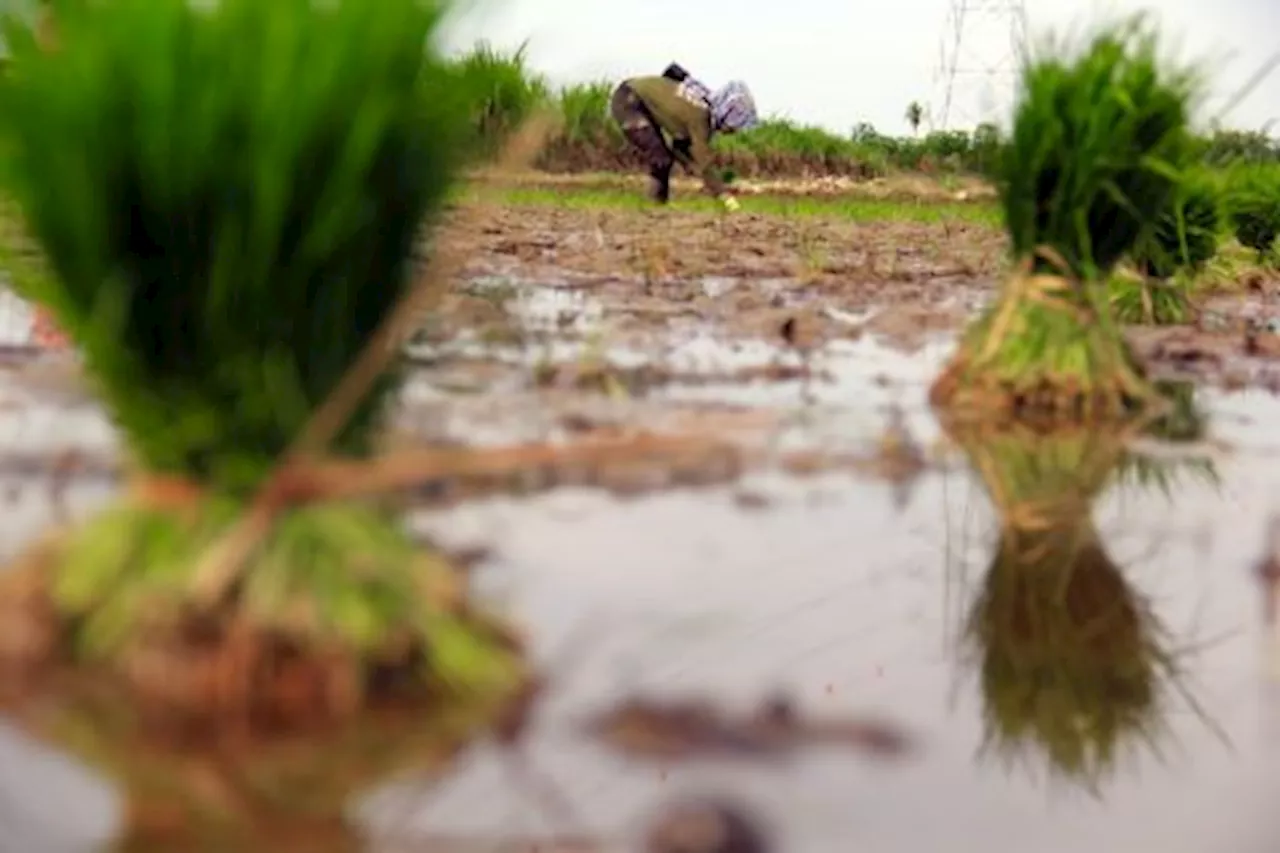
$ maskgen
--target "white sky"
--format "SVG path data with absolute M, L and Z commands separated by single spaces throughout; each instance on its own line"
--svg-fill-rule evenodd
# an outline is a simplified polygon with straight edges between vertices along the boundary
M 735 77 L 749 82 L 762 113 L 782 115 L 846 134 L 856 122 L 867 121 L 888 134 L 906 132 L 904 113 L 908 102 L 918 99 L 940 117 L 944 86 L 937 81 L 942 39 L 950 6 L 948 0 L 478 0 L 476 7 L 459 16 L 446 41 L 451 49 L 466 47 L 482 37 L 503 48 L 514 48 L 527 39 L 531 64 L 557 82 L 657 73 L 673 59 L 713 86 Z M 1167 37 L 1168 48 L 1181 58 L 1202 61 L 1213 85 L 1205 117 L 1212 115 L 1280 50 L 1280 0 L 1161 0 L 1149 4 L 1133 0 L 1025 0 L 1032 38 L 1052 27 L 1092 24 L 1102 15 L 1149 9 Z M 961 67 L 988 68 L 1011 55 L 1008 30 L 991 13 L 971 12 Z M 983 96 L 983 74 L 958 80 L 948 124 L 968 127 L 985 118 L 1003 119 L 1009 99 L 998 91 Z M 1273 119 L 1280 131 L 1280 73 L 1272 73 L 1223 118 L 1227 125 L 1258 130 Z

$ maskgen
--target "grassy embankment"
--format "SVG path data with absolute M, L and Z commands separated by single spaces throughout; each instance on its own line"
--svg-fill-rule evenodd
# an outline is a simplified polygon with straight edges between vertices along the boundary
M 753 178 L 843 176 L 873 179 L 904 171 L 938 176 L 983 175 L 993 167 L 1000 142 L 996 129 L 988 126 L 966 131 L 923 132 L 907 138 L 884 135 L 863 122 L 844 135 L 769 114 L 769 105 L 762 105 L 768 116 L 756 130 L 715 140 L 722 164 L 734 177 Z M 608 115 L 609 100 L 617 81 L 590 81 L 556 88 L 529 66 L 522 50 L 504 54 L 482 43 L 453 61 L 476 94 L 473 149 L 481 160 L 496 150 L 506 136 L 538 107 L 551 107 L 563 121 L 535 165 L 551 173 L 631 171 L 641 168 Z M 1204 161 L 1213 167 L 1244 162 L 1280 165 L 1280 141 L 1260 132 L 1217 130 L 1202 139 Z
M 616 81 L 591 81 L 558 88 L 528 67 L 523 51 L 503 54 L 483 44 L 455 60 L 464 77 L 474 83 L 479 97 L 475 115 L 476 151 L 483 156 L 496 150 L 502 139 L 538 107 L 552 106 L 564 121 L 535 165 L 549 172 L 604 172 L 640 168 L 608 114 L 609 101 Z M 953 173 L 981 171 L 990 159 L 997 139 L 989 128 L 972 134 L 958 131 L 924 134 L 917 138 L 901 139 L 882 135 L 868 125 L 859 126 L 846 136 L 772 116 L 751 132 L 716 140 L 724 167 L 738 177 L 813 176 L 835 175 L 870 178 L 901 170 Z

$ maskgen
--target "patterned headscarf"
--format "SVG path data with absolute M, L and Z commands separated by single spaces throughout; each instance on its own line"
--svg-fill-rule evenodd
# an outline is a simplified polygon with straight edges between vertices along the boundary
M 688 76 L 678 84 L 678 91 L 681 96 L 694 103 L 702 102 L 710 109 L 711 99 L 713 94 L 710 88 L 692 76 Z
M 753 96 L 743 81 L 731 81 L 709 98 L 713 128 L 723 131 L 743 131 L 753 127 L 759 122 Z

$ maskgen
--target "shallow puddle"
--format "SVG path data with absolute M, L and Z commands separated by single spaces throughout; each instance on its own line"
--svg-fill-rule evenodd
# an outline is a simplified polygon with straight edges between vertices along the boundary
M 410 355 L 422 366 L 408 382 L 402 421 L 416 432 L 429 437 L 485 444 L 558 438 L 563 419 L 583 417 L 638 428 L 664 429 L 670 413 L 689 414 L 704 410 L 756 410 L 778 413 L 782 422 L 774 437 L 778 449 L 846 450 L 877 439 L 888 411 L 901 415 L 906 429 L 926 444 L 938 435 L 925 401 L 925 386 L 951 352 L 955 336 L 946 332 L 925 336 L 910 353 L 872 333 L 799 349 L 776 339 L 731 336 L 707 323 L 695 323 L 617 344 L 599 327 L 600 305 L 576 292 L 553 287 L 531 287 L 523 300 L 548 306 L 576 305 L 572 324 L 581 334 L 496 342 L 466 335 L 443 344 L 411 346 Z M 847 313 L 832 309 L 827 312 L 838 325 L 857 328 L 875 317 L 877 312 Z M 532 332 L 556 312 L 550 308 L 537 319 L 523 318 L 521 327 Z M 575 394 L 543 393 L 572 391 L 585 375 L 597 385 Z M 731 279 L 713 279 L 703 283 L 729 288 Z M 514 314 L 525 310 L 507 305 Z

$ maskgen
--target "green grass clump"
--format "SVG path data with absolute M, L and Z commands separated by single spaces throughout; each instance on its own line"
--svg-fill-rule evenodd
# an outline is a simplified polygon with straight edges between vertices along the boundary
M 1155 37 L 1136 20 L 1096 35 L 1078 58 L 1069 59 L 1056 47 L 1026 65 L 1011 135 L 998 156 L 997 185 L 1016 268 L 995 304 L 969 329 L 955 358 L 935 383 L 932 394 L 935 404 L 969 411 L 981 417 L 999 413 L 1053 420 L 1124 416 L 1154 397 L 1111 317 L 1104 283 L 1117 263 L 1129 253 L 1171 203 L 1193 152 L 1187 114 L 1197 84 L 1189 72 L 1161 70 Z
M 452 72 L 427 46 L 443 14 L 440 5 L 416 0 L 340 0 L 320 5 L 304 0 L 223 0 L 212 6 L 179 0 L 117 0 L 59 6 L 59 49 L 44 53 L 20 24 L 6 28 L 15 62 L 0 86 L 0 131 L 8 157 L 10 190 L 54 274 L 29 280 L 23 295 L 47 306 L 75 341 L 137 465 L 150 478 L 183 483 L 199 497 L 176 508 L 132 498 L 68 534 L 46 563 L 53 598 L 74 647 L 119 662 L 149 643 L 182 642 L 186 607 L 209 604 L 195 594 L 197 558 L 203 546 L 223 535 L 411 286 L 414 244 L 447 198 L 466 137 L 467 109 Z M 246 561 L 224 607 L 199 614 L 217 629 L 242 620 L 302 651 L 339 649 L 356 673 L 378 647 L 417 672 L 467 680 L 486 669 L 472 666 L 487 644 L 475 639 L 471 656 L 456 650 L 461 622 L 429 596 L 418 571 L 424 559 L 389 512 L 316 504 L 288 510 Z M 401 379 L 395 370 L 381 377 L 328 449 L 343 458 L 369 457 Z
M 621 130 L 610 114 L 611 100 L 615 87 L 606 80 L 567 86 L 560 90 L 558 98 L 559 111 L 563 121 L 562 137 L 570 144 L 604 145 L 620 145 L 623 139 Z
M 471 106 L 469 154 L 471 160 L 486 159 L 497 154 L 514 131 L 540 107 L 547 104 L 551 90 L 545 78 L 531 71 L 526 60 L 527 44 L 510 53 L 499 51 L 486 42 L 481 42 L 450 64 Z
M 765 120 L 748 132 L 716 138 L 716 146 L 729 162 L 742 163 L 753 172 L 782 170 L 790 167 L 793 171 L 821 174 L 883 174 L 886 166 L 884 154 L 854 139 L 840 136 L 820 127 L 801 125 L 784 119 L 772 118 Z
M 1237 240 L 1245 247 L 1254 251 L 1259 261 L 1271 264 L 1276 262 L 1277 238 L 1280 234 L 1280 166 L 1273 164 L 1246 164 L 1235 167 L 1228 172 L 1228 196 L 1227 203 L 1233 230 Z

